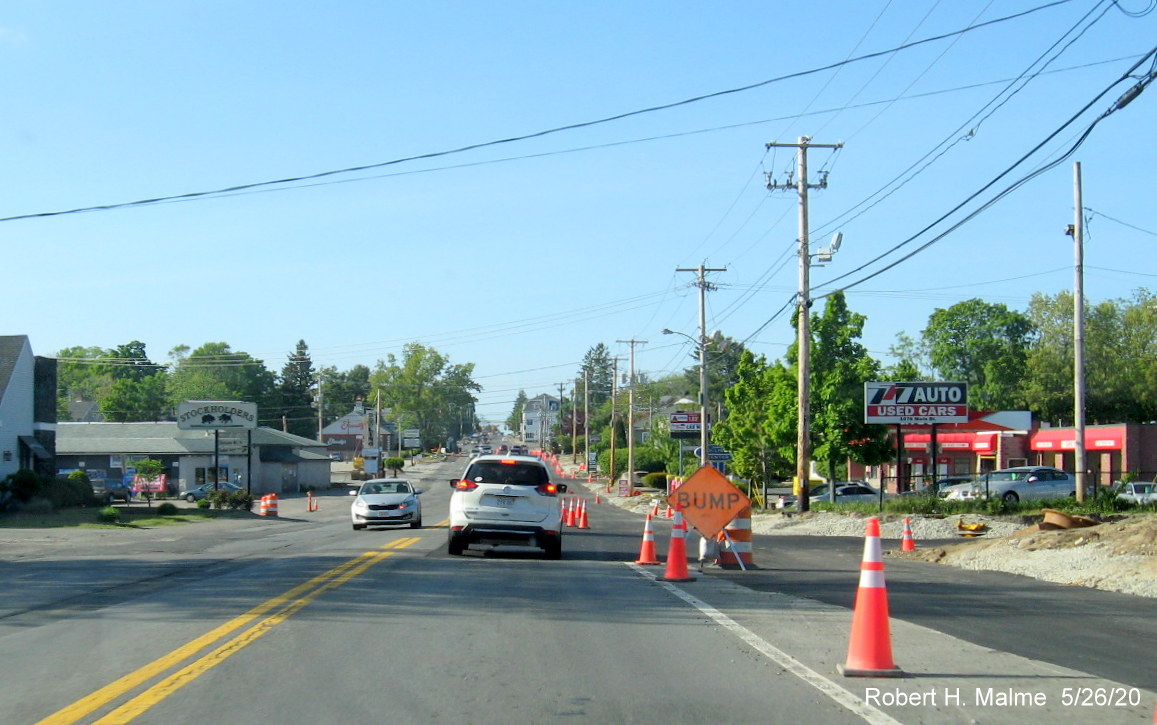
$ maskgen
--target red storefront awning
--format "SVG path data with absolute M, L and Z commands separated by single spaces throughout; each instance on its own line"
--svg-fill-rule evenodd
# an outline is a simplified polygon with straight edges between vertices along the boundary
M 997 433 L 957 432 L 943 432 L 936 436 L 937 446 L 941 451 L 954 450 L 967 450 L 981 452 L 995 451 Z M 932 437 L 930 433 L 911 433 L 904 436 L 905 448 L 914 448 L 925 449 L 930 445 Z
M 1075 449 L 1075 428 L 1042 428 L 1033 433 L 1030 439 L 1030 449 L 1040 451 L 1058 451 Z M 1126 431 L 1123 426 L 1109 426 L 1085 428 L 1085 450 L 1122 450 Z

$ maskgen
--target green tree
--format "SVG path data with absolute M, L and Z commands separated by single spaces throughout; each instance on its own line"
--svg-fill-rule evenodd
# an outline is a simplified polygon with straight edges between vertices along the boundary
M 277 387 L 277 396 L 280 413 L 285 421 L 288 432 L 299 436 L 313 438 L 317 433 L 317 424 L 314 405 L 314 391 L 317 379 L 307 345 L 304 340 L 299 340 L 293 353 L 290 354 L 281 372 Z
M 874 465 L 889 459 L 891 450 L 886 426 L 864 424 L 864 382 L 879 379 L 879 366 L 859 341 L 866 318 L 849 310 L 843 292 L 837 292 L 827 296 L 823 313 L 815 317 L 812 327 L 813 336 L 811 401 L 812 419 L 810 429 L 815 442 L 813 454 L 816 459 L 825 463 L 829 480 L 837 480 L 837 466 L 850 459 L 863 464 Z
M 1023 403 L 1021 384 L 1027 373 L 1027 353 L 1035 335 L 1035 328 L 1028 317 L 1001 304 L 991 304 L 979 299 L 971 299 L 932 313 L 923 334 L 933 368 L 944 380 L 966 382 L 969 386 L 969 404 L 973 409 L 990 410 L 1014 409 Z
M 522 427 L 524 408 L 528 398 L 524 390 L 520 389 L 513 406 L 512 412 L 505 422 L 505 426 L 512 431 L 520 431 Z
M 435 350 L 414 341 L 404 346 L 401 358 L 391 354 L 385 362 L 380 361 L 370 378 L 374 391 L 380 391 L 382 404 L 391 410 L 391 415 L 405 427 L 418 428 L 421 432 L 423 448 L 439 447 L 459 429 L 464 415 L 474 410 L 476 399 L 473 394 L 482 388 L 472 379 L 473 364 L 451 365 L 448 358 Z
M 175 403 L 186 400 L 233 400 L 257 403 L 260 423 L 280 427 L 280 417 L 276 409 L 274 374 L 266 369 L 263 362 L 242 351 L 233 352 L 227 342 L 206 343 L 190 353 L 187 346 L 178 346 L 169 353 L 174 365 L 169 380 L 170 399 Z
M 137 380 L 126 378 L 116 380 L 100 405 L 102 415 L 107 422 L 157 421 L 169 418 L 173 408 L 169 395 L 166 375 L 162 372 Z
M 794 465 L 795 438 L 794 399 L 796 383 L 791 373 L 780 363 L 769 364 L 765 358 L 744 349 L 736 367 L 736 382 L 725 392 L 728 416 L 712 430 L 712 440 L 724 446 L 733 456 L 730 467 L 741 476 L 761 485 L 789 475 Z
M 614 363 L 609 351 L 605 344 L 599 343 L 587 351 L 580 368 L 578 377 L 586 379 L 589 390 L 590 408 L 595 409 L 600 408 L 609 400 L 613 387 Z
M 327 424 L 351 412 L 358 400 L 368 400 L 372 387 L 370 383 L 370 368 L 364 365 L 356 365 L 349 370 L 340 372 L 335 366 L 322 367 L 317 374 L 320 381 L 323 411 L 323 419 Z
M 161 461 L 149 458 L 145 458 L 137 461 L 133 464 L 137 475 L 141 482 L 140 494 L 146 501 L 150 509 L 154 493 L 151 489 L 156 480 L 165 472 L 165 466 Z
M 99 347 L 70 347 L 57 351 L 57 418 L 62 421 L 72 421 L 73 417 L 70 410 L 71 404 L 78 403 L 100 404 L 111 388 L 115 380 L 109 359 L 112 355 L 110 351 Z
M 1136 291 L 1131 299 L 1111 300 L 1085 306 L 1085 364 L 1086 384 L 1085 415 L 1088 423 L 1147 422 L 1157 416 L 1157 302 L 1146 289 Z M 1061 292 L 1054 296 L 1033 295 L 1027 314 L 1040 334 L 1028 354 L 1024 398 L 1036 417 L 1061 426 L 1074 419 L 1073 382 L 1074 365 L 1073 298 L 1070 292 Z
M 708 401 L 713 412 L 711 416 L 713 420 L 722 419 L 726 415 L 720 411 L 720 405 L 725 399 L 724 392 L 736 382 L 739 361 L 745 349 L 741 343 L 717 331 L 708 338 L 706 343 Z M 697 399 L 699 393 L 700 375 L 697 348 L 690 353 L 695 365 L 684 369 L 681 394 Z

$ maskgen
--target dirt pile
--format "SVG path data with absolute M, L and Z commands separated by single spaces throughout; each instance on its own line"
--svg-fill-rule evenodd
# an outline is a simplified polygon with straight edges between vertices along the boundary
M 1057 583 L 1095 588 L 1148 597 L 1157 597 L 1157 515 L 1114 516 L 1096 526 L 1074 529 L 1042 530 L 1035 527 L 1022 528 L 999 538 L 988 538 L 930 548 L 919 548 L 913 552 L 893 552 L 895 557 L 929 561 L 966 569 L 1000 571 L 1028 576 Z

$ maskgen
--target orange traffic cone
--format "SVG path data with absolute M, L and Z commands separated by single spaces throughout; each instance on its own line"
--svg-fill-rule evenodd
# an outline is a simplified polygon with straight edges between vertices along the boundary
M 659 502 L 657 498 L 653 502 L 650 514 L 654 517 L 659 515 Z
M 600 494 L 596 490 L 596 495 L 594 501 L 596 505 L 601 503 Z
M 673 518 L 673 510 L 669 503 L 666 509 L 665 518 L 669 519 Z
M 565 507 L 563 524 L 567 527 L 575 527 L 575 511 L 573 506 L 574 502 L 574 499 L 569 499 Z
M 901 545 L 900 550 L 905 552 L 910 551 L 914 551 L 916 547 L 911 529 L 910 520 L 909 518 L 904 518 L 904 527 L 901 538 Z
M 860 580 L 855 602 L 851 633 L 846 663 L 836 669 L 846 677 L 903 677 L 903 672 L 893 662 L 891 647 L 888 605 L 880 541 L 879 518 L 870 518 L 867 522 L 865 544 L 861 567 Z
M 577 528 L 580 529 L 590 529 L 585 500 L 583 500 L 580 507 Z
M 664 576 L 659 578 L 663 581 L 674 582 L 683 582 L 696 581 L 690 575 L 688 569 L 685 538 L 687 531 L 687 526 L 683 519 L 681 508 L 676 507 Z
M 651 516 L 648 514 L 645 521 L 642 544 L 638 560 L 634 563 L 638 565 L 659 565 L 660 562 L 657 557 Z

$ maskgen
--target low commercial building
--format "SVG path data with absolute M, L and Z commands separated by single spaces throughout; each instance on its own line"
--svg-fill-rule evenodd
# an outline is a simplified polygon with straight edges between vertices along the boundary
M 166 470 L 166 491 L 171 494 L 205 483 L 216 481 L 232 481 L 256 494 L 304 492 L 308 488 L 322 488 L 330 486 L 330 459 L 324 443 L 264 427 L 253 429 L 251 439 L 244 431 L 214 436 L 210 430 L 180 430 L 176 422 L 101 423 L 60 423 L 56 430 L 56 466 L 58 473 L 82 469 L 93 479 L 131 480 L 135 472 L 133 462 L 146 458 L 162 461 Z

